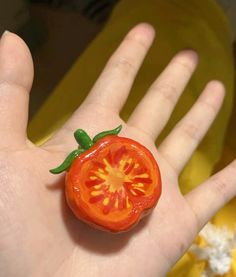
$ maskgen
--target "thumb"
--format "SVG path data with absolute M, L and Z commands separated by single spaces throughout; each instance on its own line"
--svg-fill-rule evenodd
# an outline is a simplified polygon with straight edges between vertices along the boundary
M 28 48 L 22 39 L 13 33 L 5 32 L 2 36 L 0 42 L 0 134 L 1 138 L 0 143 L 0 147 L 15 147 L 26 142 L 26 131 L 28 116 L 28 112 L 29 94 L 33 79 L 33 62 Z

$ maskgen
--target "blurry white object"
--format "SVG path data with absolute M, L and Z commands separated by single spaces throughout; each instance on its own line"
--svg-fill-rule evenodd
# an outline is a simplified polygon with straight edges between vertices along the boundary
M 212 224 L 208 223 L 202 230 L 199 235 L 202 237 L 206 245 L 202 246 L 197 244 L 193 244 L 189 250 L 194 254 L 197 259 L 202 260 L 207 260 L 207 267 L 202 276 L 203 277 L 213 277 L 217 275 L 223 275 L 226 273 L 228 273 L 231 268 L 232 260 L 232 251 L 236 246 L 236 232 L 230 232 L 227 227 L 219 228 Z

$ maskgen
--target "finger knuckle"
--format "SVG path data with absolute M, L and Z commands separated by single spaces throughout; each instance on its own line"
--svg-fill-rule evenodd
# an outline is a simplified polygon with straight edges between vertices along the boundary
M 130 34 L 125 38 L 124 42 L 129 44 L 133 44 L 137 45 L 135 47 L 139 46 L 141 48 L 146 51 L 148 48 L 148 46 L 146 42 L 146 39 L 142 38 L 144 37 L 139 35 L 140 34 L 132 33 L 134 34 Z
M 213 178 L 213 184 L 212 188 L 215 193 L 217 197 L 221 197 L 222 198 L 224 202 L 226 202 L 228 198 L 227 189 L 227 184 L 226 180 L 225 180 L 222 178 L 216 177 L 218 178 Z
M 199 100 L 199 104 L 209 113 L 213 116 L 215 116 L 217 114 L 218 110 L 218 109 L 216 105 L 213 104 L 215 103 L 211 103 L 207 101 Z
M 176 87 L 170 84 L 165 83 L 154 85 L 152 89 L 158 92 L 165 100 L 167 102 L 172 106 L 175 105 L 178 97 L 178 91 Z
M 127 74 L 135 70 L 135 66 L 133 62 L 129 59 L 127 58 L 122 58 L 118 60 L 113 63 L 114 68 L 118 69 L 120 71 L 125 73 L 123 74 Z
M 183 123 L 185 124 L 181 124 L 180 128 L 179 126 L 181 133 L 182 133 L 186 136 L 192 140 L 197 141 L 199 140 L 201 136 L 200 135 L 200 126 L 198 124 L 192 123 Z
M 181 71 L 184 71 L 188 73 L 188 74 L 192 74 L 191 73 L 193 70 L 193 64 L 191 60 L 187 59 L 180 59 L 182 60 L 177 60 L 175 61 L 177 65 L 181 68 Z
M 8 90 L 13 88 L 16 89 L 25 91 L 29 90 L 26 88 L 28 87 L 18 82 L 14 82 L 9 80 L 3 80 L 1 81 L 0 82 L 0 86 L 1 90 L 5 89 L 5 90 L 9 89 Z

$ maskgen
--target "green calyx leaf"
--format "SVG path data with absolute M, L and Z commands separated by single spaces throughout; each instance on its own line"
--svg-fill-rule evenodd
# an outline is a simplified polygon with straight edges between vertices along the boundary
M 121 131 L 122 127 L 122 125 L 120 125 L 116 128 L 111 130 L 105 131 L 102 132 L 98 134 L 91 141 L 91 139 L 87 133 L 83 130 L 82 129 L 78 129 L 74 132 L 74 136 L 78 144 L 80 145 L 79 148 L 71 152 L 66 158 L 63 162 L 62 164 L 55 168 L 50 170 L 50 172 L 54 174 L 58 174 L 69 169 L 71 165 L 75 158 L 76 158 L 85 151 L 89 149 L 92 146 L 99 140 L 104 137 L 110 135 L 116 135 Z
M 69 169 L 70 166 L 74 159 L 78 157 L 78 156 L 86 150 L 82 149 L 77 149 L 73 151 L 66 157 L 66 158 L 61 165 L 60 165 L 56 168 L 50 170 L 50 172 L 54 174 L 58 174 Z
M 96 135 L 93 139 L 93 143 L 95 143 L 102 138 L 108 135 L 116 135 L 121 131 L 122 127 L 122 125 L 120 125 L 116 128 L 111 130 L 105 131 L 102 132 Z

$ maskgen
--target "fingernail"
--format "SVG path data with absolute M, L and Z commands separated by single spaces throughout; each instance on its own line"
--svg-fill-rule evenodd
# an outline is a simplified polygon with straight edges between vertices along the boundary
M 10 32 L 6 30 L 2 33 L 1 39 L 2 38 Z
M 179 53 L 181 54 L 183 53 L 187 56 L 193 59 L 197 62 L 199 61 L 199 57 L 198 53 L 195 49 L 191 48 L 184 48 L 186 49 L 182 49 Z

